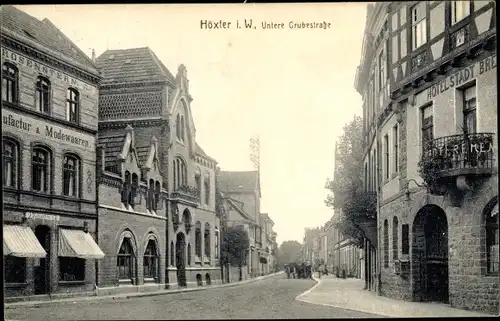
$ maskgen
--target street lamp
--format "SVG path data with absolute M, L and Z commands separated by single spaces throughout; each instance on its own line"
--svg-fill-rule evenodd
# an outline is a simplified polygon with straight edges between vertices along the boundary
M 420 184 L 414 179 L 410 179 L 406 181 L 405 185 L 405 189 L 406 201 L 410 201 L 411 200 L 410 195 L 411 194 L 409 188 L 409 184 L 412 180 L 418 187 L 425 187 L 425 185 Z

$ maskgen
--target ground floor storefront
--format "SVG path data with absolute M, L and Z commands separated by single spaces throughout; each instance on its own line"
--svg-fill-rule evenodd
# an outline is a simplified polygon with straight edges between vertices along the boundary
M 96 279 L 96 261 L 103 258 L 104 254 L 95 241 L 96 237 L 96 218 L 82 218 L 71 216 L 32 211 L 21 212 L 5 209 L 3 230 L 5 279 L 4 292 L 6 297 L 18 297 L 36 295 L 48 295 L 78 293 L 90 293 L 95 289 Z
M 396 197 L 382 205 L 380 213 L 379 246 L 381 273 L 381 294 L 388 297 L 414 301 L 430 301 L 448 303 L 453 307 L 464 309 L 493 313 L 498 312 L 500 290 L 498 272 L 499 261 L 498 211 L 498 194 L 495 178 L 482 183 L 474 193 L 464 197 L 460 202 L 454 201 L 449 197 L 432 195 L 423 190 L 417 191 L 409 196 Z

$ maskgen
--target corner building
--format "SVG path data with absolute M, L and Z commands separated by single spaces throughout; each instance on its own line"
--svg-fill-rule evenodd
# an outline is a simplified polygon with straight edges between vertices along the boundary
M 427 1 L 382 3 L 369 7 L 362 63 L 358 69 L 357 87 L 364 99 L 365 132 L 371 152 L 366 153 L 366 185 L 376 185 L 380 204 L 378 214 L 381 295 L 415 301 L 435 301 L 447 303 L 454 307 L 498 314 L 500 300 L 499 287 L 498 169 L 497 134 L 496 10 L 494 1 Z M 389 86 L 390 100 L 382 96 L 384 86 Z M 424 181 L 429 188 L 420 187 Z
M 104 175 L 101 184 L 107 185 L 99 190 L 99 237 L 115 242 L 105 249 L 111 257 L 103 262 L 101 282 L 107 286 L 129 284 L 143 286 L 145 282 L 153 283 L 152 288 L 159 286 L 176 287 L 199 286 L 220 281 L 219 254 L 219 218 L 215 212 L 215 175 L 216 161 L 207 155 L 196 142 L 196 133 L 191 110 L 191 98 L 185 65 L 180 65 L 175 77 L 148 47 L 118 50 L 108 50 L 98 57 L 97 64 L 103 76 L 100 88 L 99 139 L 103 146 Z M 143 258 L 147 250 L 148 240 L 154 240 L 156 275 L 145 275 L 148 269 Z
M 41 295 L 61 296 L 68 293 L 92 293 L 96 280 L 95 260 L 105 256 L 96 243 L 97 202 L 96 197 L 96 149 L 99 74 L 92 61 L 47 19 L 40 21 L 11 6 L 1 6 L 2 119 L 3 167 L 3 230 L 5 281 L 4 289 L 6 297 Z

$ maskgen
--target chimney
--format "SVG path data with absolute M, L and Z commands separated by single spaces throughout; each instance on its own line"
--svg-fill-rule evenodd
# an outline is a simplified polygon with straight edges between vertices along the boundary
M 96 50 L 92 49 L 92 62 L 95 63 L 96 62 L 96 58 L 95 51 Z

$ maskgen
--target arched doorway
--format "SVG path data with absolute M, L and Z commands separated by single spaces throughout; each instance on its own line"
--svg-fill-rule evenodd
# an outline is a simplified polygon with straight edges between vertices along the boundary
M 185 266 L 185 235 L 181 232 L 180 231 L 177 235 L 176 240 L 176 259 L 177 275 L 178 285 L 182 287 L 187 286 Z
M 427 205 L 420 209 L 415 218 L 413 223 L 412 236 L 412 273 L 413 299 L 416 301 L 435 301 L 448 303 L 449 297 L 448 256 L 448 228 L 446 215 L 443 209 L 435 205 Z
M 47 254 L 45 258 L 41 258 L 36 260 L 34 271 L 35 275 L 35 279 L 34 283 L 35 289 L 35 294 L 45 294 L 49 293 L 50 289 L 50 241 L 51 237 L 50 232 L 50 228 L 44 225 L 40 225 L 35 228 L 35 234 L 39 242 L 45 250 Z

